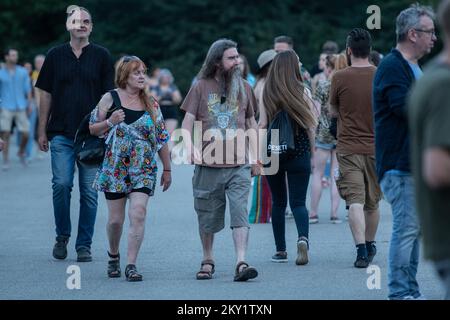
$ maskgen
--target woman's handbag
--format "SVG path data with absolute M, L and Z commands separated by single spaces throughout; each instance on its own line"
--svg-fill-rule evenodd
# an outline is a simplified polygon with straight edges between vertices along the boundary
M 96 136 L 90 134 L 89 125 L 91 112 L 84 117 L 79 126 L 75 136 L 74 143 L 74 150 L 76 157 L 78 161 L 86 164 L 95 165 L 100 165 L 103 161 L 106 147 L 104 138 L 100 138 Z M 120 100 L 118 96 L 117 91 L 111 89 L 110 94 L 112 95 L 114 103 L 114 108 L 108 111 L 107 118 L 109 118 L 113 112 L 121 107 Z

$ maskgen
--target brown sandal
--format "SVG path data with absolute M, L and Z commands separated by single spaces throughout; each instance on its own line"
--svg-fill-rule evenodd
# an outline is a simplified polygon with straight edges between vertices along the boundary
M 242 261 L 240 261 L 237 265 L 236 267 L 234 281 L 240 281 L 240 282 L 255 278 L 259 275 L 258 274 L 257 270 L 253 267 L 249 266 L 246 262 Z M 244 266 L 241 271 L 240 270 L 241 266 Z
M 198 273 L 197 271 L 196 278 L 198 280 L 208 280 L 212 279 L 212 275 L 214 274 L 215 270 L 215 265 L 213 260 L 208 259 L 201 262 L 201 269 Z M 211 267 L 211 271 L 202 270 L 204 265 L 210 265 Z

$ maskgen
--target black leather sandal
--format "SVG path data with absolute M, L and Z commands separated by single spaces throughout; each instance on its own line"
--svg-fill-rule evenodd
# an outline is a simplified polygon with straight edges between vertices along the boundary
M 108 267 L 107 271 L 108 277 L 113 278 L 117 278 L 121 276 L 120 260 L 120 256 L 119 252 L 117 255 L 112 255 L 108 250 L 108 255 L 110 258 L 110 260 L 108 262 Z
M 143 277 L 142 276 L 140 273 L 139 274 L 136 267 L 134 264 L 130 264 L 126 266 L 125 272 L 126 280 L 130 282 L 133 282 L 142 281 Z
M 208 259 L 201 262 L 201 269 L 198 273 L 197 271 L 196 278 L 198 280 L 208 280 L 212 279 L 212 275 L 214 274 L 215 270 L 215 264 L 213 260 Z M 204 266 L 207 265 L 211 266 L 211 270 L 209 271 L 203 270 L 203 266 Z

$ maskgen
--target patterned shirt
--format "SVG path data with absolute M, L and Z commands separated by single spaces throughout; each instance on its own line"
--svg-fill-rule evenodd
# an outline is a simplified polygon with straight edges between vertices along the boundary
M 331 81 L 329 80 L 325 80 L 318 83 L 315 95 L 315 99 L 319 102 L 321 106 L 321 110 L 316 135 L 316 139 L 319 143 L 330 144 L 336 145 L 336 139 L 331 135 L 330 131 L 331 117 L 328 109 L 329 103 L 329 97 Z
M 163 118 L 159 108 L 156 124 L 155 124 L 150 114 L 146 112 L 137 120 L 130 124 L 122 122 L 115 126 L 107 133 L 105 157 L 101 167 L 99 169 L 93 187 L 99 191 L 117 193 L 130 193 L 132 189 L 149 188 L 152 196 L 156 185 L 157 171 L 156 153 L 169 141 L 169 135 L 165 127 Z M 98 106 L 92 111 L 90 122 L 92 124 L 98 121 Z

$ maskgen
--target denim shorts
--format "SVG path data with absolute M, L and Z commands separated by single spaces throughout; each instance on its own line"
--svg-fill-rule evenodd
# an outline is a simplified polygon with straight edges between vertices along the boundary
M 332 143 L 322 143 L 318 141 L 315 142 L 315 147 L 318 148 L 330 151 L 336 149 L 336 144 Z

